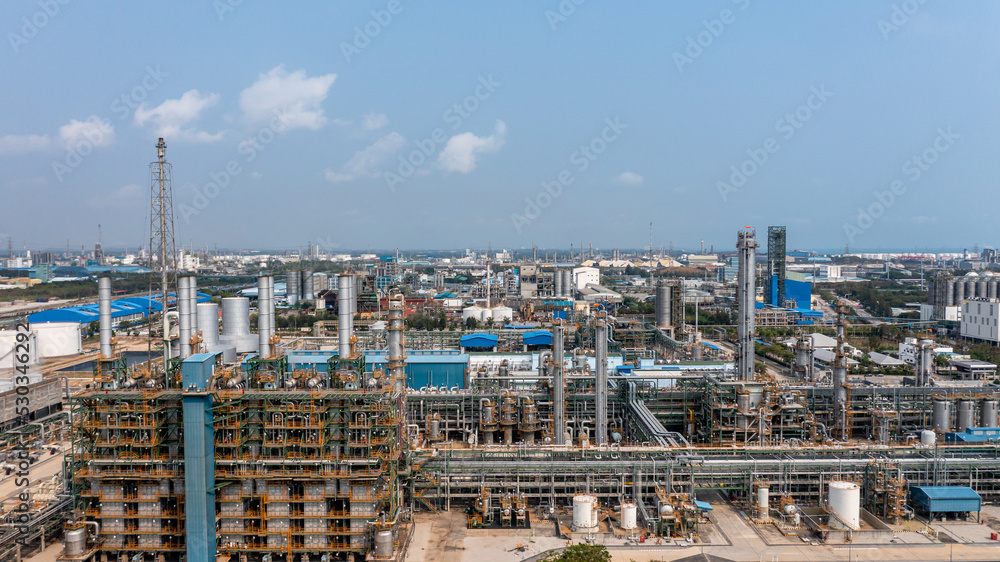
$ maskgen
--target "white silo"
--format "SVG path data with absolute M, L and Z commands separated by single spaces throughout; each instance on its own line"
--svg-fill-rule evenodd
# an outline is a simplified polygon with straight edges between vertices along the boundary
M 831 481 L 828 486 L 828 506 L 831 512 L 836 515 L 839 520 L 850 528 L 856 530 L 860 528 L 860 486 L 856 483 L 844 481 Z M 834 523 L 834 518 L 831 518 L 831 527 Z

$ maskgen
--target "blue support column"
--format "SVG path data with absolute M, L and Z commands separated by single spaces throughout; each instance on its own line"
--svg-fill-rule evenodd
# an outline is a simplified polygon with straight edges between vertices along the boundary
M 185 484 L 185 530 L 188 562 L 215 562 L 217 549 L 216 534 L 213 419 L 212 410 L 212 395 L 206 391 L 208 382 L 213 374 L 217 353 L 192 355 L 182 362 L 182 387 L 184 394 L 182 399 Z

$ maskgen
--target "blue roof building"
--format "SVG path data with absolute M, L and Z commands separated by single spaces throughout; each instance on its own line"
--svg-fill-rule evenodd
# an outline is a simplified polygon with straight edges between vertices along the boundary
M 129 297 L 112 301 L 111 306 L 112 325 L 116 326 L 125 321 L 135 321 L 148 316 L 150 311 L 155 312 L 162 310 L 162 306 L 157 298 L 146 296 L 144 297 Z M 85 324 L 99 320 L 99 303 L 91 303 L 91 304 L 39 311 L 28 316 L 28 321 L 32 323 L 65 322 L 73 322 Z M 210 300 L 210 296 L 203 293 L 198 293 L 197 302 L 206 302 Z M 174 303 L 176 299 L 174 293 L 168 293 L 168 303 Z
M 910 486 L 910 498 L 913 505 L 930 514 L 939 513 L 958 513 L 979 512 L 981 508 L 981 497 L 976 491 L 969 487 L 963 486 Z
M 522 337 L 524 346 L 551 346 L 553 341 L 553 336 L 551 332 L 547 330 L 536 330 L 534 331 L 525 332 Z
M 498 336 L 496 335 L 485 333 L 475 333 L 463 336 L 460 338 L 460 345 L 463 349 L 467 348 L 482 349 L 495 349 L 498 344 Z

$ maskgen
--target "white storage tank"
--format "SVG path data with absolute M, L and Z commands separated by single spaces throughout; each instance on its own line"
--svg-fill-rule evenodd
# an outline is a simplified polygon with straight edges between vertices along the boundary
M 633 501 L 624 501 L 621 506 L 621 528 L 625 530 L 632 530 L 637 528 L 637 504 Z
M 82 343 L 81 324 L 76 322 L 53 322 L 49 323 L 36 323 L 30 324 L 30 330 L 36 334 L 38 347 L 37 352 L 39 358 L 59 357 L 75 355 L 82 353 Z
M 828 507 L 846 525 L 855 530 L 860 528 L 860 487 L 857 483 L 842 481 L 831 481 L 828 486 Z
M 588 494 L 579 494 L 573 498 L 573 526 L 574 530 L 579 530 L 592 529 L 597 527 L 597 522 L 598 512 L 597 507 L 598 501 L 596 497 Z
M 496 322 L 509 321 L 513 319 L 513 309 L 509 307 L 505 306 L 497 306 L 492 309 L 492 316 Z
M 478 306 L 471 306 L 463 309 L 463 321 L 466 321 L 470 318 L 475 318 L 477 321 L 481 319 L 483 309 Z
M 920 441 L 921 445 L 926 446 L 933 446 L 936 442 L 936 433 L 931 430 L 922 430 L 920 434 Z
M 493 316 L 493 310 L 486 308 L 481 308 L 480 311 L 479 321 L 484 323 L 490 320 Z
M 222 299 L 222 335 L 227 336 L 246 336 L 250 335 L 249 310 L 250 310 L 248 297 L 227 297 Z
M 769 487 L 761 485 L 757 488 L 758 496 L 758 506 L 760 517 L 765 520 L 769 518 Z

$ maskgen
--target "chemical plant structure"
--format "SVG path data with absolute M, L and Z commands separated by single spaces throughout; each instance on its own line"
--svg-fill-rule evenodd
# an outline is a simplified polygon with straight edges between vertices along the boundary
M 753 522 L 835 543 L 889 543 L 893 525 L 910 518 L 965 517 L 1000 498 L 1000 461 L 996 441 L 999 396 L 994 388 L 932 381 L 931 343 L 923 342 L 911 385 L 873 385 L 848 377 L 844 314 L 840 314 L 832 371 L 816 369 L 811 342 L 796 341 L 793 377 L 779 379 L 758 369 L 755 355 L 756 235 L 750 227 L 737 233 L 736 361 L 656 362 L 657 351 L 700 359 L 703 347 L 698 330 L 686 324 L 677 284 L 657 285 L 655 325 L 624 325 L 598 305 L 584 315 L 553 314 L 542 329 L 463 332 L 457 340 L 406 329 L 404 295 L 390 290 L 384 341 L 355 328 L 361 275 L 349 270 L 336 278 L 338 320 L 311 336 L 279 337 L 275 325 L 275 277 L 264 273 L 257 281 L 257 335 L 251 334 L 249 299 L 231 296 L 218 303 L 198 303 L 194 276 L 178 276 L 176 310 L 167 314 L 165 369 L 126 366 L 110 334 L 110 279 L 100 279 L 100 353 L 91 387 L 72 398 L 72 452 L 66 465 L 72 500 L 61 561 L 250 562 L 400 560 L 408 545 L 415 513 L 464 510 L 469 528 L 524 529 L 546 524 L 568 539 L 592 540 L 599 535 L 697 541 L 711 523 L 712 502 L 736 504 Z M 301 270 L 286 276 L 286 293 L 301 301 L 316 298 L 317 290 Z

